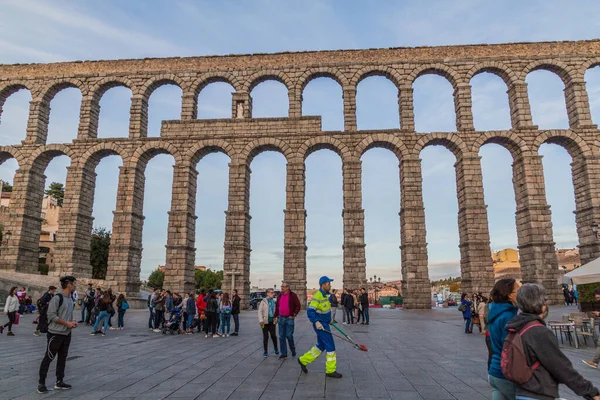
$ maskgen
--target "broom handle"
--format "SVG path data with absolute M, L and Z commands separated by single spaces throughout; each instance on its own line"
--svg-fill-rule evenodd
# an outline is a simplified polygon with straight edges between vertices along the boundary
M 332 323 L 330 325 L 332 326 L 342 334 L 345 336 L 343 337 L 349 338 L 347 334 L 340 329 L 336 324 Z

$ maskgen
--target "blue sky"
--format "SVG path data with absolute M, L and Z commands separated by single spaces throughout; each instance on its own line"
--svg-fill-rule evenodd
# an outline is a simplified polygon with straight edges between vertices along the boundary
M 230 2 L 197 1 L 63 2 L 23 1 L 17 2 L 0 0 L 0 63 L 19 63 L 310 50 L 585 39 L 600 37 L 600 2 L 580 0 L 575 8 L 558 1 L 508 1 L 491 3 L 478 1 L 376 2 L 350 1 L 275 1 L 261 0 Z M 325 271 L 340 283 L 342 276 L 342 188 L 341 161 L 337 155 L 324 149 L 311 155 L 306 161 L 307 257 L 309 286 L 315 286 L 319 275 Z M 372 149 L 363 156 L 363 206 L 366 214 L 367 276 L 377 275 L 386 280 L 400 279 L 399 182 L 398 160 L 387 150 Z M 253 160 L 251 187 L 251 284 L 262 286 L 281 283 L 283 267 L 283 223 L 285 203 L 285 159 L 281 154 L 266 151 Z M 428 147 L 422 152 L 430 278 L 459 275 L 459 259 L 454 156 L 443 147 Z M 225 211 L 227 204 L 228 157 L 215 153 L 199 162 L 197 205 L 197 263 L 222 269 Z M 510 153 L 497 145 L 485 145 L 481 151 L 485 193 L 493 250 L 517 246 Z M 162 155 L 152 160 L 147 167 L 142 279 L 164 261 L 172 178 L 173 157 Z M 577 243 L 573 211 L 575 207 L 568 152 L 556 145 L 544 145 L 541 149 L 557 247 L 574 247 Z M 422 76 L 414 84 L 416 129 L 420 132 L 455 130 L 452 86 L 440 76 Z M 385 78 L 373 77 L 362 82 L 358 89 L 358 127 L 364 129 L 393 128 L 398 126 L 397 89 Z M 534 121 L 541 128 L 567 128 L 562 81 L 549 72 L 536 71 L 527 77 Z M 510 128 L 505 83 L 493 75 L 482 74 L 472 80 L 475 127 L 480 130 Z M 328 78 L 311 81 L 304 93 L 304 115 L 322 115 L 324 130 L 339 130 L 343 126 L 341 88 Z M 69 142 L 76 136 L 80 94 L 74 88 L 59 93 L 52 103 L 48 143 Z M 94 225 L 111 228 L 120 158 L 108 157 L 98 165 Z M 130 90 L 115 87 L 102 98 L 99 137 L 127 136 Z M 24 138 L 30 95 L 24 90 L 7 99 L 0 122 L 0 144 L 16 144 Z M 276 82 L 265 82 L 252 91 L 255 117 L 287 115 L 287 89 Z M 150 99 L 150 135 L 157 135 L 161 120 L 179 118 L 181 90 L 167 86 L 156 91 Z M 225 84 L 211 84 L 199 94 L 199 118 L 230 117 L 232 88 Z M 600 124 L 600 67 L 586 73 L 594 123 Z M 48 182 L 65 181 L 67 157 L 53 159 L 46 172 Z M 0 165 L 0 179 L 12 181 L 17 164 L 12 160 Z

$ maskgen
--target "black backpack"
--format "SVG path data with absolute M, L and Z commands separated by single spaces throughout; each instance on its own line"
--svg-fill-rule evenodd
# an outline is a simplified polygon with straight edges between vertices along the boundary
M 48 331 L 48 325 L 49 325 L 47 317 L 47 309 L 50 301 L 48 301 L 45 306 L 45 310 L 43 314 L 41 312 L 42 309 L 40 309 L 40 313 L 41 315 L 38 324 L 38 331 L 42 333 L 47 333 Z M 64 298 L 63 296 L 60 292 L 59 294 L 55 295 L 59 297 L 59 305 L 57 311 L 60 310 L 60 309 L 63 304 Z M 41 298 L 38 302 L 39 304 L 40 302 Z

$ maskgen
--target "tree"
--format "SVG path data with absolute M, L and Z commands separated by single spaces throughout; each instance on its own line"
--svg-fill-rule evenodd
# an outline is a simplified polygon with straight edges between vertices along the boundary
M 2 188 L 2 192 L 11 192 L 13 191 L 13 187 L 10 183 L 6 182 L 3 182 Z
M 58 205 L 62 207 L 64 199 L 64 186 L 62 183 L 56 182 L 52 182 L 50 185 L 49 189 L 46 190 L 45 193 L 46 194 L 53 197 L 57 200 Z
M 461 282 L 454 282 L 450 284 L 449 287 L 450 292 L 459 292 L 461 289 Z
M 109 250 L 111 238 L 111 232 L 102 227 L 93 229 L 91 241 L 91 247 L 90 262 L 92 266 L 92 278 L 97 279 L 105 279 L 107 271 Z
M 203 270 L 195 269 L 195 280 L 197 289 L 221 289 L 222 282 L 223 278 L 223 271 L 212 271 L 211 269 Z
M 149 277 L 147 283 L 149 287 L 154 288 L 161 288 L 163 287 L 164 277 L 164 272 L 157 268 L 157 269 L 152 272 Z

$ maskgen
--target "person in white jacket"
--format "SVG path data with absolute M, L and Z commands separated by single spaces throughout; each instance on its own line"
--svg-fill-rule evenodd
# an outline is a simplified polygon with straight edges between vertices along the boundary
M 16 293 L 17 287 L 12 287 L 6 300 L 4 308 L 4 314 L 8 316 L 9 322 L 0 327 L 0 334 L 2 334 L 5 327 L 8 327 L 8 331 L 7 336 L 15 336 L 12 330 L 12 326 L 16 319 L 16 314 L 19 308 L 19 302 L 17 298 Z

